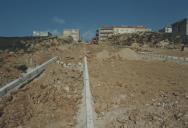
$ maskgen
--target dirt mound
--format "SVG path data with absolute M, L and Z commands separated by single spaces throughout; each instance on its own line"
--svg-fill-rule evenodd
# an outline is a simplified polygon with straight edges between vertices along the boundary
M 96 58 L 99 60 L 104 60 L 112 58 L 119 58 L 129 60 L 139 60 L 141 59 L 138 54 L 134 51 L 128 48 L 124 48 L 118 51 L 113 51 L 113 52 L 106 50 L 101 51 L 101 52 L 96 53 Z
M 103 51 L 96 54 L 96 56 L 97 58 L 102 60 L 110 58 L 110 55 L 108 51 L 107 50 L 103 50 Z
M 59 51 L 49 52 L 55 56 L 59 55 L 58 61 L 55 63 L 50 65 L 39 78 L 31 82 L 24 87 L 15 92 L 11 93 L 9 97 L 0 97 L 0 128 L 13 128 L 11 127 L 18 128 L 16 127 L 23 128 L 48 128 L 46 127 L 58 128 L 62 127 L 71 128 L 76 125 L 76 121 L 75 117 L 78 110 L 78 106 L 81 102 L 83 85 L 82 80 L 82 73 L 80 70 L 81 67 L 79 63 L 81 62 L 80 56 L 81 52 L 81 47 L 75 47 L 77 48 L 68 49 L 63 51 Z
M 119 57 L 123 59 L 132 60 L 140 60 L 140 58 L 138 54 L 134 51 L 128 48 L 125 48 L 121 50 L 118 52 Z

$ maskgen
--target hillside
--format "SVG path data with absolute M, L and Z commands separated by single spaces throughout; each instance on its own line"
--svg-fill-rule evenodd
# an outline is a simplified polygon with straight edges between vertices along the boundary
M 5 37 L 1 37 L 0 40 L 0 86 L 2 86 L 7 83 L 17 78 L 23 73 L 27 72 L 27 69 L 29 69 L 41 64 L 51 58 L 53 53 L 57 50 L 59 46 L 64 46 L 64 45 L 73 43 L 72 38 L 62 38 L 60 39 L 56 37 L 40 37 L 34 38 L 36 37 L 8 37 L 10 38 Z
M 188 44 L 188 36 L 177 35 L 168 33 L 164 33 L 150 32 L 143 32 L 139 33 L 125 34 L 115 35 L 109 38 L 109 40 L 112 44 L 117 45 L 125 45 L 130 46 L 135 43 L 139 44 L 140 46 L 147 45 L 151 47 L 158 47 L 175 48 L 180 46 L 178 45 L 184 44 Z

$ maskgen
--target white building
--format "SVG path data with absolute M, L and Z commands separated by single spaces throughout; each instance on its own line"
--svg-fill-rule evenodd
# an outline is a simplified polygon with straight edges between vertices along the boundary
M 66 36 L 71 36 L 72 37 L 74 41 L 78 42 L 80 39 L 80 30 L 78 29 L 65 29 L 63 35 L 63 36 L 68 37 Z
M 33 36 L 36 37 L 42 37 L 51 36 L 53 35 L 49 32 L 43 31 L 45 32 L 39 31 L 33 31 Z
M 151 31 L 151 30 L 143 26 L 111 26 L 107 27 L 103 27 L 98 30 L 97 29 L 97 33 L 96 35 L 99 41 L 100 39 L 100 41 L 108 39 L 110 36 L 118 34 L 129 33 L 144 32 Z
M 118 34 L 129 33 L 144 32 L 151 31 L 151 30 L 143 26 L 115 26 L 113 27 L 114 33 L 114 34 Z
M 166 26 L 168 27 L 165 27 L 159 30 L 159 32 L 166 33 L 172 33 L 172 27 L 170 26 Z

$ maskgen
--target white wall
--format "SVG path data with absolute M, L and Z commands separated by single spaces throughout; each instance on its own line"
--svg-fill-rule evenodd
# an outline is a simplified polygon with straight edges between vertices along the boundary
M 118 34 L 129 33 L 142 32 L 148 31 L 148 29 L 144 29 L 134 28 L 114 28 L 114 34 Z
M 67 29 L 66 31 L 65 29 L 63 35 L 66 36 L 72 36 L 74 41 L 79 41 L 80 39 L 80 30 L 76 29 Z

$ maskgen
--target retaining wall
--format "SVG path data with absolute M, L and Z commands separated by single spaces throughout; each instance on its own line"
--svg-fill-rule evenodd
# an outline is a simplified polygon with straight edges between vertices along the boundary
M 27 83 L 32 80 L 43 72 L 48 65 L 52 63 L 56 60 L 57 60 L 57 57 L 55 57 L 37 67 L 26 74 L 25 74 L 19 78 L 9 83 L 1 88 L 0 89 L 0 96 L 3 96 L 9 92 L 12 92 L 10 91 L 18 89 Z
M 162 55 L 154 53 L 143 52 L 139 52 L 138 54 L 145 59 L 153 59 L 165 61 L 170 61 L 175 62 L 179 64 L 188 64 L 188 58 L 184 57 L 180 57 L 170 56 Z

